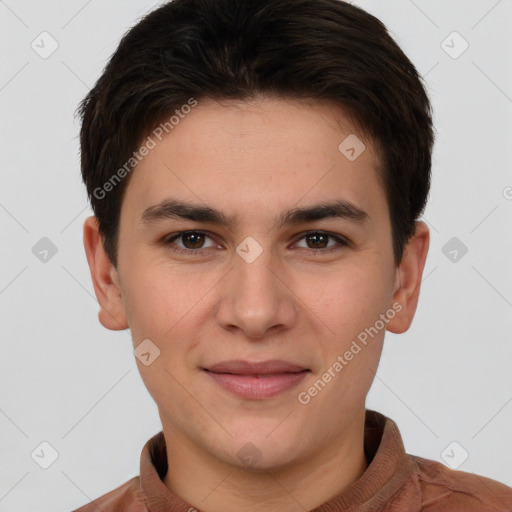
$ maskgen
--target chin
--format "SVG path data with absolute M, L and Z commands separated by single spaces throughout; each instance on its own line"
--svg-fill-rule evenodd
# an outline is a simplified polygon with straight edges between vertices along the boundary
M 234 458 L 232 454 L 226 462 L 235 467 L 241 470 L 258 473 L 274 472 L 283 470 L 294 465 L 296 454 L 290 447 L 280 445 L 280 450 L 276 451 L 276 447 L 267 445 L 263 446 L 249 442 L 244 444 L 239 448 L 238 446 L 234 447 Z
M 257 471 L 266 471 L 283 469 L 296 462 L 299 450 L 304 441 L 304 436 L 300 434 L 300 429 L 290 429 L 291 425 L 286 425 L 287 420 L 283 421 L 284 416 L 278 421 L 274 421 L 245 422 L 236 428 L 227 429 L 232 434 L 232 438 L 226 439 L 225 451 L 223 458 L 227 456 L 226 462 L 239 468 Z M 218 450 L 218 446 L 212 448 L 214 450 Z

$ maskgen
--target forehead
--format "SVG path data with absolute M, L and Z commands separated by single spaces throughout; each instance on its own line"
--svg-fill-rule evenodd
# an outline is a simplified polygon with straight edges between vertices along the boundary
M 149 134 L 154 146 L 135 168 L 125 195 L 125 201 L 136 208 L 140 218 L 149 206 L 158 204 L 169 196 L 196 203 L 201 202 L 223 209 L 229 204 L 233 211 L 264 214 L 262 208 L 281 209 L 298 203 L 341 198 L 364 209 L 370 203 L 384 199 L 380 180 L 379 161 L 371 141 L 361 133 L 341 109 L 325 103 L 302 100 L 287 100 L 275 98 L 260 98 L 249 102 L 203 100 L 186 114 L 182 114 L 171 130 L 159 138 L 154 132 Z

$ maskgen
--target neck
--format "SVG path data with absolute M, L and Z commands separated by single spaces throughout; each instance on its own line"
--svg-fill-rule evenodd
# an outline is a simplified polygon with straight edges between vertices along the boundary
M 364 410 L 358 414 L 349 432 L 342 432 L 335 442 L 316 451 L 314 456 L 288 464 L 285 468 L 264 470 L 246 469 L 231 465 L 212 457 L 175 431 L 164 427 L 169 467 L 163 482 L 171 491 L 185 501 L 198 508 L 210 512 L 223 512 L 227 510 L 236 510 L 240 512 L 276 512 L 284 510 L 302 512 L 316 508 L 340 493 L 361 477 L 368 465 L 364 452 Z

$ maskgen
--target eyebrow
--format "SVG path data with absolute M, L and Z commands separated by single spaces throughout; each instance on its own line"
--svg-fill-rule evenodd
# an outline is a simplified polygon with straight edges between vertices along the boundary
M 146 226 L 166 220 L 177 219 L 185 219 L 197 222 L 206 222 L 221 225 L 231 229 L 238 223 L 238 217 L 234 215 L 228 215 L 211 207 L 172 199 L 166 199 L 158 204 L 148 207 L 141 215 L 142 224 Z M 369 214 L 352 203 L 345 200 L 330 201 L 303 207 L 296 207 L 281 214 L 274 225 L 278 229 L 286 225 L 293 225 L 331 218 L 336 218 L 350 221 L 357 224 L 367 223 L 370 219 Z

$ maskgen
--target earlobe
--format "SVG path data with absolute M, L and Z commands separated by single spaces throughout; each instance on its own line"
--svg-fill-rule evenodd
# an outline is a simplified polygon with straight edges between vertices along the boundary
M 399 266 L 396 270 L 397 274 L 395 278 L 395 291 L 393 297 L 393 303 L 400 304 L 401 308 L 400 312 L 387 324 L 387 329 L 391 332 L 399 334 L 408 330 L 414 317 L 417 307 L 423 273 L 429 246 L 430 234 L 428 226 L 423 222 L 417 220 L 415 234 L 411 237 L 404 250 L 403 256 Z
M 100 308 L 98 315 L 100 323 L 106 328 L 112 330 L 123 330 L 128 328 L 128 325 L 124 309 L 117 271 L 109 259 L 104 249 L 98 226 L 98 222 L 97 217 L 93 216 L 87 218 L 84 223 L 83 232 L 83 241 L 87 259 L 95 292 Z

